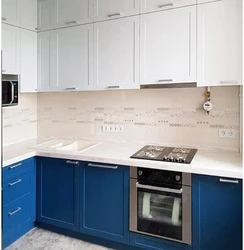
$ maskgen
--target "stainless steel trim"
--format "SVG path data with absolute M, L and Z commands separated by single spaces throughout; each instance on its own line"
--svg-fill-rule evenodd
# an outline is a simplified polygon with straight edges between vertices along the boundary
M 158 80 L 158 82 L 172 82 L 174 80 L 172 79 L 162 79 Z
M 235 81 L 234 80 L 230 81 L 220 81 L 221 84 L 239 84 L 239 81 Z
M 173 6 L 173 3 L 169 3 L 167 4 L 166 4 L 158 6 L 160 8 L 168 7 Z
M 77 88 L 76 87 L 73 87 L 69 88 L 65 88 L 65 90 L 77 90 Z
M 11 95 L 11 99 L 10 104 L 12 104 L 14 100 L 14 85 L 12 81 L 10 81 L 12 90 Z
M 223 183 L 228 183 L 235 184 L 239 184 L 239 180 L 233 180 L 220 178 L 219 181 Z
M 2 17 L 2 21 L 6 21 L 7 19 L 8 18 Z
M 73 161 L 67 160 L 66 163 L 69 164 L 78 165 L 79 163 L 79 161 Z
M 15 165 L 9 167 L 9 169 L 14 169 L 21 166 L 22 164 L 23 163 L 19 163 Z
M 190 173 L 182 173 L 182 185 L 184 185 L 191 186 L 192 184 L 192 174 Z
M 11 216 L 15 214 L 21 210 L 21 207 L 18 207 L 15 211 L 11 212 L 8 212 L 8 216 Z
M 174 83 L 166 84 L 168 83 L 164 84 L 165 83 L 157 84 L 144 84 L 140 85 L 140 89 L 153 89 L 170 88 L 188 88 L 197 87 L 197 86 L 196 82 L 191 82 L 193 83 Z
M 137 180 L 137 167 L 132 167 L 131 165 L 130 170 L 130 178 L 136 178 Z
M 182 193 L 182 188 L 180 189 L 176 189 L 166 188 L 153 186 L 147 185 L 145 185 L 139 184 L 137 181 L 136 186 L 138 188 L 142 188 L 150 190 L 152 190 L 166 192 L 180 194 Z
M 77 21 L 70 21 L 65 23 L 67 25 L 73 24 L 77 24 Z
M 91 167 L 104 168 L 113 169 L 117 169 L 118 167 L 119 166 L 115 166 L 105 165 L 97 164 L 89 163 L 88 166 Z
M 20 179 L 12 183 L 9 183 L 10 188 L 11 187 L 14 186 L 19 183 L 22 182 L 22 179 Z
M 137 231 L 137 190 L 136 186 L 137 180 L 135 179 L 130 179 L 130 217 L 129 215 L 130 221 L 130 231 L 138 232 Z
M 118 16 L 121 16 L 121 14 L 119 13 L 113 13 L 115 14 L 110 14 L 107 16 L 111 18 L 112 17 Z
M 121 88 L 121 86 L 108 86 L 108 89 L 117 89 Z

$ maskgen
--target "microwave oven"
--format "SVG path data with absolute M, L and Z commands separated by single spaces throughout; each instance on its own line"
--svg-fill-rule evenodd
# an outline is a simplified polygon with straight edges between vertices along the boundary
M 18 105 L 19 99 L 19 76 L 17 75 L 2 75 L 2 105 L 3 107 L 14 106 Z

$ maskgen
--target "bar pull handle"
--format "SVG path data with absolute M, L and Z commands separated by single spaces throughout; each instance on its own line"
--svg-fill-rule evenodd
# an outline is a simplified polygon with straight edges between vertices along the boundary
M 66 163 L 69 164 L 78 165 L 80 163 L 77 161 L 73 161 L 67 160 Z
M 108 86 L 108 89 L 120 89 L 122 87 L 120 86 Z
M 11 212 L 8 212 L 8 216 L 11 216 L 17 213 L 21 210 L 21 207 L 18 207 L 15 211 Z
M 2 21 L 6 21 L 7 19 L 8 18 L 2 17 Z
M 220 81 L 221 84 L 239 84 L 239 81 L 235 81 L 231 80 L 233 81 Z
M 237 180 L 233 180 L 220 178 L 219 181 L 223 183 L 228 183 L 235 184 L 239 184 L 239 181 Z
M 17 184 L 23 181 L 21 180 L 23 179 L 20 179 L 12 183 L 9 183 L 9 187 L 15 186 Z
M 158 6 L 159 8 L 172 7 L 173 5 L 173 3 L 169 3 L 167 4 L 160 5 Z
M 77 88 L 75 87 L 71 87 L 69 88 L 65 88 L 65 90 L 77 90 Z
M 158 80 L 158 82 L 172 82 L 174 80 L 172 79 L 162 79 Z
M 10 104 L 12 104 L 14 100 L 14 85 L 12 81 L 10 81 L 11 87 L 11 99 Z
M 119 167 L 117 166 L 113 166 L 105 165 L 97 164 L 89 163 L 88 166 L 90 167 L 105 168 L 112 169 L 116 169 Z
M 119 13 L 115 13 L 113 14 L 109 14 L 108 17 L 113 18 L 111 17 L 121 16 L 121 14 Z
M 149 185 L 139 184 L 137 181 L 136 186 L 137 188 L 141 188 L 155 191 L 159 191 L 171 193 L 181 194 L 182 192 L 182 188 L 180 189 L 174 189 L 170 188 L 158 187 Z
M 14 169 L 21 166 L 22 164 L 23 163 L 19 163 L 15 165 L 9 167 L 10 171 L 12 169 Z
M 65 23 L 66 25 L 77 24 L 77 21 L 70 21 Z

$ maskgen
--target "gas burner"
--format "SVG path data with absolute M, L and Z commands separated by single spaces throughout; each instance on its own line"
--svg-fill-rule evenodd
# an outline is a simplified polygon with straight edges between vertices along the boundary
M 190 153 L 191 149 L 179 148 L 174 148 L 172 152 L 175 153 L 188 154 Z
M 164 147 L 158 146 L 150 146 L 146 149 L 149 151 L 149 150 L 158 151 L 163 151 L 164 149 Z
M 149 152 L 145 152 L 145 156 L 152 158 L 158 157 L 157 156 L 157 154 L 156 153 L 152 151 L 147 151 Z

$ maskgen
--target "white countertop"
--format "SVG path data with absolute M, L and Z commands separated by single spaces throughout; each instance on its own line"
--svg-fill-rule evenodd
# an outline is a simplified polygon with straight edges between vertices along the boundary
M 95 146 L 81 152 L 73 152 L 45 149 L 41 146 L 39 144 L 48 140 L 40 137 L 39 139 L 34 139 L 4 147 L 3 152 L 3 167 L 34 156 L 41 156 L 83 161 L 92 162 L 96 162 L 121 165 L 150 168 L 200 174 L 233 178 L 243 178 L 242 159 L 242 154 L 236 152 L 221 150 L 199 150 L 190 164 L 171 163 L 158 161 L 133 159 L 129 157 L 145 145 L 130 143 L 126 143 L 107 141 L 101 143 Z M 50 142 L 54 143 L 55 141 Z

